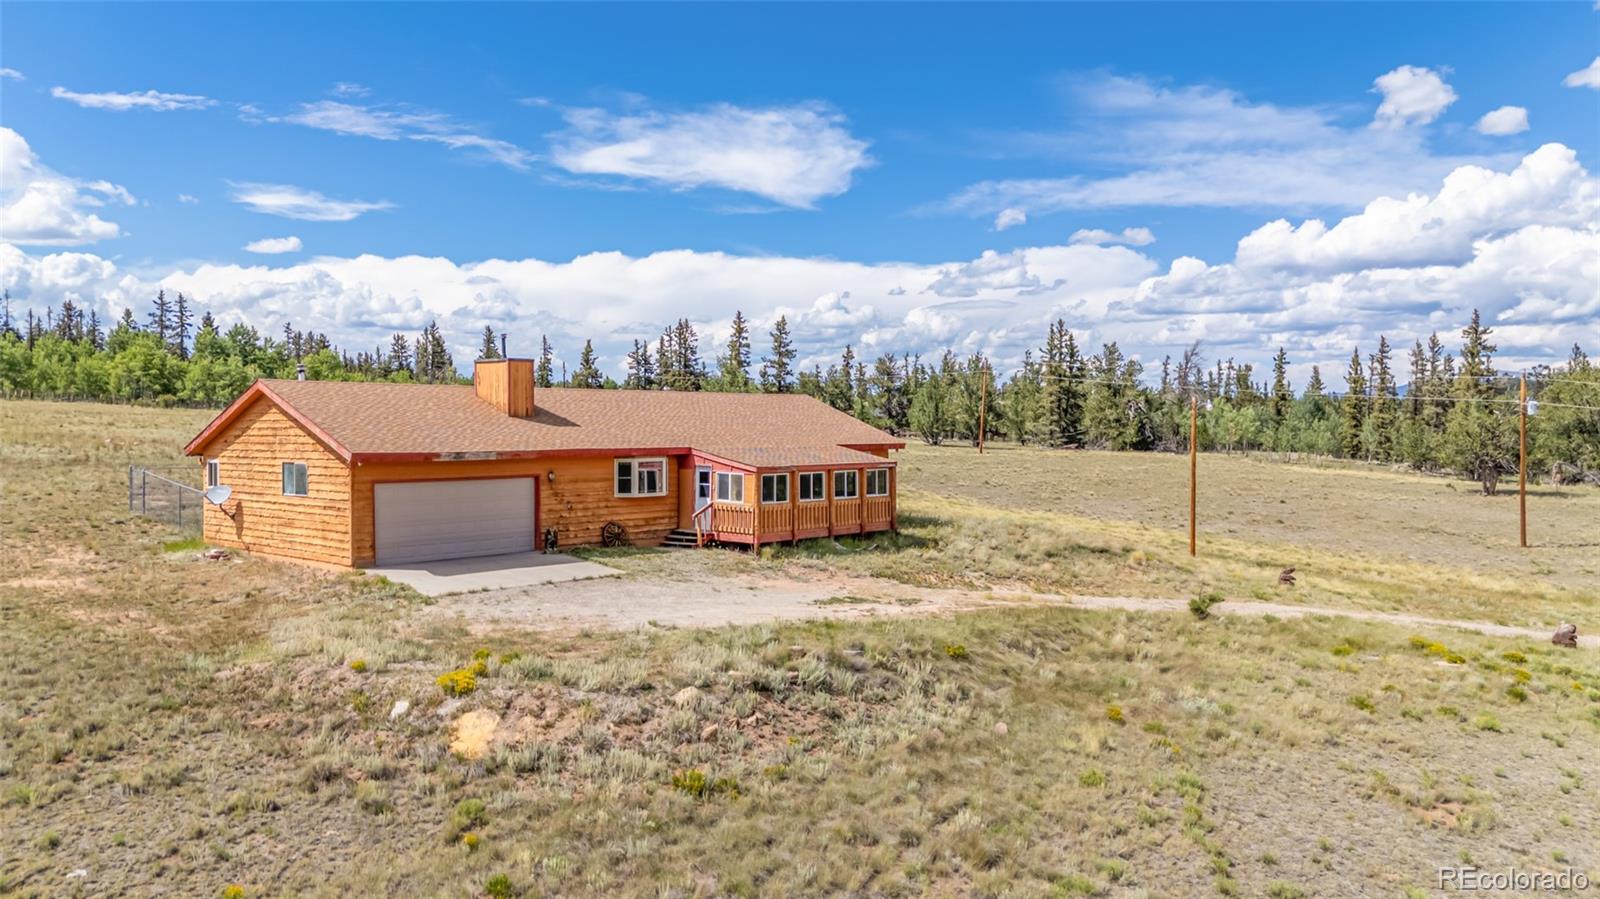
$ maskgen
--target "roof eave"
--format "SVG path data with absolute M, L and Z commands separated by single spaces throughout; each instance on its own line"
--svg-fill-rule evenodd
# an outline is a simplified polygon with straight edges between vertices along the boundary
M 352 460 L 352 452 L 265 384 L 261 379 L 257 379 L 249 388 L 225 408 L 185 447 L 184 454 L 188 456 L 197 455 L 224 429 L 231 424 L 257 399 L 267 399 L 347 464 Z

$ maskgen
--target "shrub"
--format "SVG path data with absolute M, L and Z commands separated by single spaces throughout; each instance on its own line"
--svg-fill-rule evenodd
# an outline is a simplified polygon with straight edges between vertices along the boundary
M 1517 684 L 1513 684 L 1508 686 L 1505 692 L 1508 697 L 1513 700 L 1520 703 L 1526 701 L 1528 697 L 1528 692 L 1521 686 Z
M 492 876 L 485 882 L 484 889 L 485 894 L 493 899 L 509 899 L 516 895 L 516 891 L 508 875 L 502 873 Z
M 1526 656 L 1520 652 L 1512 651 L 1506 651 L 1501 654 L 1501 658 L 1508 662 L 1519 665 L 1524 664 L 1527 660 Z
M 458 697 L 470 694 L 477 689 L 477 676 L 474 671 L 467 669 L 459 669 L 441 675 L 436 679 L 436 683 L 446 695 Z
M 474 832 L 468 832 L 462 835 L 461 842 L 464 848 L 469 852 L 476 851 L 481 841 L 480 836 Z
M 1105 775 L 1097 769 L 1089 769 L 1080 774 L 1079 781 L 1080 785 L 1086 787 L 1099 787 L 1104 785 L 1106 781 Z
M 1267 896 L 1271 899 L 1304 899 L 1306 893 L 1304 889 L 1299 886 L 1280 881 L 1270 883 L 1267 889 Z
M 1196 597 L 1189 602 L 1189 609 L 1197 620 L 1207 620 L 1210 616 L 1211 610 L 1215 605 L 1224 601 L 1224 596 L 1218 591 L 1210 591 Z
M 362 673 L 368 671 L 368 663 L 363 659 L 355 659 L 348 664 L 351 670 L 357 673 Z
M 1343 657 L 1352 655 L 1358 648 L 1356 644 L 1347 638 L 1341 641 L 1330 650 L 1333 655 Z
M 705 794 L 707 787 L 707 781 L 703 772 L 697 769 L 691 769 L 674 773 L 671 777 L 671 786 L 696 798 L 702 798 Z
M 1478 730 L 1496 732 L 1502 732 L 1503 728 L 1498 719 L 1488 713 L 1481 713 L 1475 717 L 1473 723 Z
M 1371 698 L 1364 694 L 1359 694 L 1350 697 L 1347 702 L 1352 706 L 1362 711 L 1370 714 L 1374 712 L 1376 707 Z
M 1111 721 L 1120 724 L 1125 722 L 1124 713 L 1120 706 L 1110 705 L 1106 709 L 1106 716 Z
M 960 644 L 946 644 L 943 648 L 944 653 L 952 659 L 961 660 L 968 658 L 968 652 L 964 645 Z
M 243 899 L 246 895 L 245 889 L 241 885 L 235 884 L 228 884 L 222 888 L 219 894 L 220 899 Z

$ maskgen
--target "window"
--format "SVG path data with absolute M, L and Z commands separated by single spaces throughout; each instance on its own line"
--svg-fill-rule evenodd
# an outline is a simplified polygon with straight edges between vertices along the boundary
M 852 499 L 858 496 L 858 472 L 854 470 L 841 470 L 834 472 L 834 489 L 833 494 L 835 499 Z
M 615 460 L 615 495 L 620 497 L 625 496 L 659 496 L 667 494 L 666 464 L 664 458 L 627 458 Z
M 214 487 L 220 484 L 219 460 L 215 459 L 207 459 L 205 465 L 205 481 L 206 487 Z
M 282 466 L 282 494 L 289 496 L 308 496 L 307 463 L 285 462 Z
M 735 472 L 717 472 L 716 476 L 717 484 L 717 500 L 725 502 L 743 503 L 744 474 Z
M 785 504 L 789 502 L 789 476 L 786 472 L 777 474 L 762 474 L 761 479 L 761 503 L 766 504 Z
M 801 502 L 822 501 L 826 499 L 825 490 L 825 473 L 820 471 L 813 472 L 799 472 L 798 477 L 799 484 L 798 491 L 799 498 Z
M 889 469 L 885 468 L 871 469 L 866 472 L 866 495 L 870 497 L 875 496 L 887 496 L 889 492 Z

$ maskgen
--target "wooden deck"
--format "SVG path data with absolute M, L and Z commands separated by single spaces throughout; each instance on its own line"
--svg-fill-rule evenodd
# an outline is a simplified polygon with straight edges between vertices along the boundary
M 793 471 L 788 473 L 791 479 L 788 502 L 762 503 L 749 497 L 759 497 L 759 476 L 752 476 L 745 493 L 748 502 L 741 503 L 720 501 L 712 502 L 709 527 L 702 534 L 704 541 L 756 545 L 806 539 L 896 530 L 897 470 L 892 465 L 888 470 L 888 494 L 861 497 L 867 481 L 866 468 L 857 470 L 857 497 L 833 497 L 833 468 L 826 471 L 827 498 L 802 501 L 798 499 Z

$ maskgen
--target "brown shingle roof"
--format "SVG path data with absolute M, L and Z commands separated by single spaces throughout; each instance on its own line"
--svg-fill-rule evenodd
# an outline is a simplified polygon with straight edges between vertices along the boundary
M 533 418 L 511 418 L 477 396 L 472 386 L 321 381 L 261 380 L 256 385 L 345 455 L 428 455 L 452 453 L 519 453 L 691 448 L 759 467 L 883 461 L 843 446 L 900 447 L 904 442 L 808 396 L 550 388 L 537 388 Z M 202 449 L 212 428 L 236 410 L 232 406 L 188 447 L 191 454 Z

